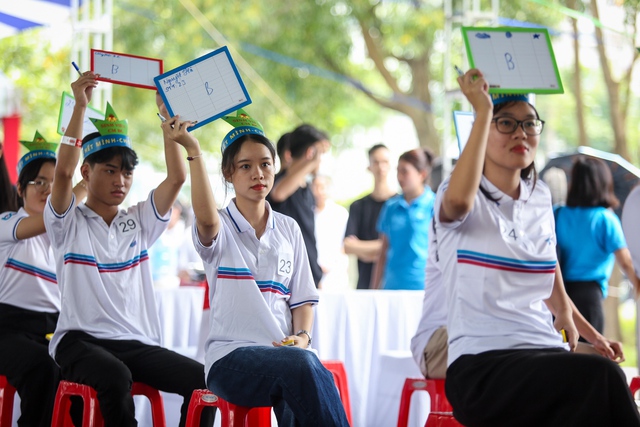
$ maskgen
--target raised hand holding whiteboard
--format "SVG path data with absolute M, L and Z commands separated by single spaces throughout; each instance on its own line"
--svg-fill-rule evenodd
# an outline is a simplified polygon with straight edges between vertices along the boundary
M 163 60 L 100 50 L 91 49 L 91 70 L 95 73 L 100 75 L 98 80 L 125 85 L 156 90 L 153 78 L 163 73 Z
M 545 94 L 564 93 L 563 87 L 553 51 L 548 31 L 544 28 L 476 27 L 461 27 L 471 68 L 477 68 L 483 73 L 490 86 L 489 93 L 536 93 Z
M 71 118 L 75 104 L 75 98 L 66 92 L 63 92 L 62 96 L 58 121 L 57 131 L 60 135 L 64 135 Z M 83 125 L 83 130 L 82 134 L 83 138 L 87 135 L 94 132 L 98 132 L 97 128 L 93 125 L 89 118 L 96 118 L 104 121 L 104 112 L 98 110 L 89 106 L 86 110 Z
M 180 115 L 180 120 L 195 121 L 198 123 L 188 129 L 191 131 L 247 105 L 252 102 L 227 48 L 223 47 L 154 78 L 156 86 L 164 101 L 166 107 L 171 116 Z

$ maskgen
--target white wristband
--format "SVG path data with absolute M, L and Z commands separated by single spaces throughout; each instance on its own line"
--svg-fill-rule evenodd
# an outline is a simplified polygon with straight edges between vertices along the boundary
M 83 147 L 82 146 L 82 140 L 80 139 L 75 138 L 67 136 L 63 136 L 61 140 L 61 144 L 72 146 L 79 148 Z

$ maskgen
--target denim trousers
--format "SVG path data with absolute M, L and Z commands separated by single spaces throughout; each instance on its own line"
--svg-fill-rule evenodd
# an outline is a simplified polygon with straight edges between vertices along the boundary
M 279 427 L 308 426 L 317 426 L 328 427 L 349 425 L 332 375 L 323 365 L 313 352 L 295 347 L 246 346 L 235 350 L 214 363 L 208 372 L 207 386 L 214 393 L 232 404 L 249 407 L 273 406 Z

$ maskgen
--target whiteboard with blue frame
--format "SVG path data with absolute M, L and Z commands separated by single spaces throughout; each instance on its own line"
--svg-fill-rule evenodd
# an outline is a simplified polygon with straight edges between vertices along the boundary
M 454 123 L 458 144 L 459 150 L 460 150 L 459 154 L 461 154 L 465 146 L 468 141 L 475 118 L 474 113 L 465 111 L 453 111 L 453 115 Z
M 155 84 L 171 116 L 180 115 L 180 119 L 184 121 L 197 121 L 197 124 L 188 129 L 191 131 L 247 105 L 252 102 L 244 84 L 226 46 L 225 46 L 154 78 Z
M 497 27 L 462 27 L 462 34 L 464 39 L 470 67 L 479 69 L 489 84 L 489 93 L 531 93 L 548 94 L 565 93 L 553 51 L 548 30 L 543 28 Z

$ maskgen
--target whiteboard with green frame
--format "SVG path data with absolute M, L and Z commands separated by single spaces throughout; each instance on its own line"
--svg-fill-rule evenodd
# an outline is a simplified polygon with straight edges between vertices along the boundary
M 461 27 L 470 67 L 479 69 L 489 84 L 489 93 L 527 93 L 550 94 L 564 93 L 563 87 L 555 58 L 548 31 L 544 28 L 496 27 Z

